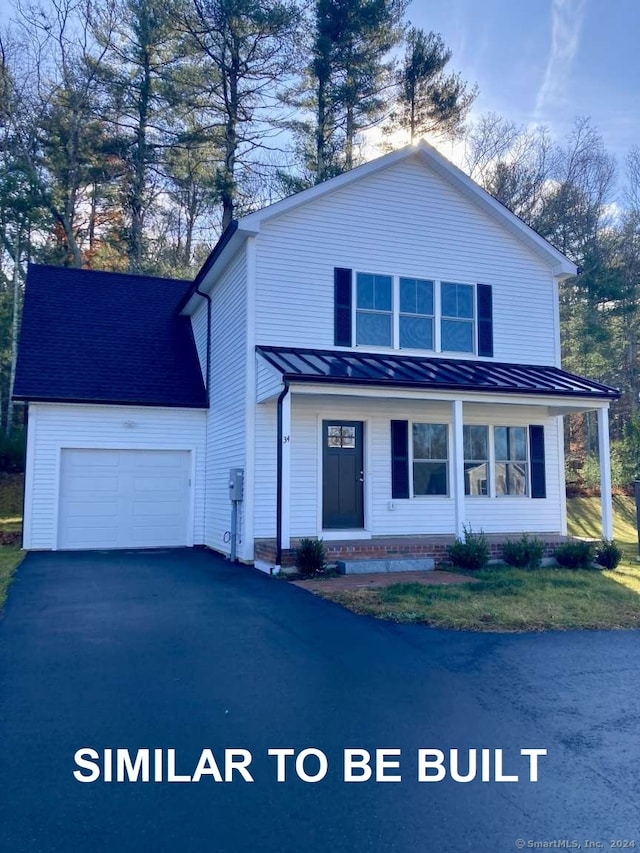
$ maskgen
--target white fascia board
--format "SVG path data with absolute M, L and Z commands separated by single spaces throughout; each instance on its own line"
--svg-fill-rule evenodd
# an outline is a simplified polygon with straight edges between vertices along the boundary
M 431 389 L 422 390 L 405 388 L 392 389 L 388 387 L 335 385 L 327 383 L 296 383 L 292 380 L 289 384 L 292 393 L 302 395 L 341 396 L 372 399 L 372 401 L 391 398 L 395 399 L 441 401 L 451 402 L 458 400 L 469 403 L 479 403 L 495 405 L 534 406 L 543 407 L 550 410 L 551 414 L 584 412 L 609 407 L 609 401 L 602 401 L 592 398 L 566 397 L 508 393 L 492 393 L 446 390 L 439 391 Z

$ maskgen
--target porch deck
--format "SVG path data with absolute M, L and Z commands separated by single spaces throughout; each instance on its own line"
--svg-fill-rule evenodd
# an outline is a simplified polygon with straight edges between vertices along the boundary
M 440 535 L 380 536 L 364 539 L 324 540 L 326 560 L 331 563 L 348 560 L 381 560 L 431 558 L 438 564 L 447 559 L 447 546 L 455 542 L 455 536 L 447 534 Z M 271 565 L 275 565 L 276 551 L 276 539 L 256 539 L 255 544 L 255 560 Z M 485 534 L 490 548 L 490 559 L 500 559 L 502 555 L 502 546 L 507 539 L 519 539 L 522 535 L 522 531 L 500 534 Z M 554 549 L 569 538 L 558 534 L 541 533 L 532 535 L 543 541 L 545 546 L 544 557 L 552 556 Z M 282 551 L 282 567 L 293 567 L 295 558 L 295 549 L 299 544 L 300 539 L 293 539 L 290 548 Z

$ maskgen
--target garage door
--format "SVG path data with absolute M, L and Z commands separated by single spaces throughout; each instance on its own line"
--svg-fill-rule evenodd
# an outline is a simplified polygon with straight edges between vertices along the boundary
M 190 453 L 186 451 L 68 449 L 62 449 L 58 549 L 132 548 L 187 545 L 190 498 Z

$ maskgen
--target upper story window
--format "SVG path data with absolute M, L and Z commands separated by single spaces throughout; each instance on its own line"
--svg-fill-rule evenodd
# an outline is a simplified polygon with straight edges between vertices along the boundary
M 434 350 L 434 281 L 409 278 L 400 278 L 399 283 L 399 344 L 400 348 L 409 348 Z
M 391 276 L 362 273 L 358 273 L 356 281 L 356 343 L 361 345 L 384 346 L 393 347 L 393 280 Z
M 461 352 L 474 352 L 474 289 L 472 285 L 447 282 L 441 282 L 441 347 L 442 351 Z
M 339 347 L 369 346 L 396 350 L 427 351 L 438 353 L 462 353 L 492 358 L 494 353 L 493 289 L 491 284 L 444 281 L 355 270 L 343 267 L 334 267 L 334 344 Z
M 365 346 L 450 353 L 476 353 L 476 285 L 368 272 L 354 272 L 347 295 L 341 290 L 340 303 L 340 337 L 335 339 L 342 345 L 348 344 L 348 329 L 351 328 L 351 339 L 358 346 Z M 351 271 L 340 269 L 338 273 L 350 276 Z

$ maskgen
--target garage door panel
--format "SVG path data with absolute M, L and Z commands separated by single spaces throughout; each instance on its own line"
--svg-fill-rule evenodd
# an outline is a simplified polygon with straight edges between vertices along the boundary
M 183 546 L 189 544 L 188 526 L 191 492 L 189 451 L 63 449 L 61 460 L 59 526 L 58 548 L 97 548 Z
M 66 515 L 69 521 L 73 521 L 76 518 L 92 518 L 94 524 L 98 524 L 101 518 L 116 518 L 119 513 L 119 506 L 118 502 L 110 501 L 83 501 L 69 500 L 66 507 Z

